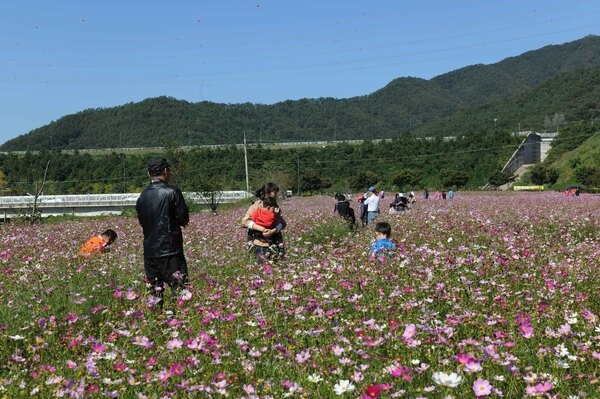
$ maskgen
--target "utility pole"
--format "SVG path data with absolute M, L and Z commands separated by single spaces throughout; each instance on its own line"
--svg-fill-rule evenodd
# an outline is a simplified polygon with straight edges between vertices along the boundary
M 246 137 L 245 132 L 244 130 L 243 137 L 244 159 L 245 159 L 245 167 L 246 187 L 246 196 L 250 195 L 249 194 L 249 184 L 248 167 L 247 152 Z
M 297 195 L 300 196 L 300 169 L 299 158 L 298 153 L 296 153 L 297 163 Z
M 122 131 L 120 131 L 120 141 L 121 155 L 120 153 L 122 168 L 122 187 L 121 192 L 125 193 L 126 192 L 125 175 L 125 154 L 123 150 L 122 139 Z

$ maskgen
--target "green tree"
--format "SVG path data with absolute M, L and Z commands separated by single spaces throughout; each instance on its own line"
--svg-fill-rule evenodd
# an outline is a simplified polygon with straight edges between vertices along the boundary
M 597 167 L 593 166 L 579 166 L 575 171 L 575 177 L 577 182 L 583 185 L 594 187 L 600 186 L 600 185 L 597 181 L 597 176 L 600 171 Z
M 322 181 L 320 175 L 320 173 L 314 170 L 306 170 L 301 176 L 301 188 L 302 192 L 307 191 L 311 193 L 321 190 L 322 186 Z
M 507 184 L 515 180 L 515 176 L 511 173 L 507 171 L 497 171 L 491 175 L 488 181 L 490 185 L 496 188 L 503 185 Z
M 350 177 L 349 182 L 350 187 L 352 190 L 359 191 L 363 190 L 366 191 L 367 187 L 374 186 L 378 183 L 379 179 L 377 174 L 369 170 L 366 171 L 360 171 L 353 176 Z
M 546 183 L 551 184 L 551 185 L 556 183 L 559 177 L 559 173 L 557 169 L 552 167 L 547 167 L 546 172 Z
M 529 168 L 529 174 L 531 182 L 536 185 L 542 185 L 546 183 L 547 179 L 547 168 L 542 164 L 536 164 Z
M 223 192 L 223 175 L 212 173 L 196 173 L 194 178 L 189 178 L 188 183 L 194 188 L 189 191 L 198 196 L 202 202 L 208 206 L 213 213 L 216 213 L 221 201 Z
M 455 187 L 459 189 L 465 186 L 469 179 L 469 175 L 464 171 L 451 169 L 446 169 L 441 172 L 440 176 L 440 180 L 443 186 L 448 188 Z
M 2 169 L 0 169 L 0 192 L 5 192 L 7 187 L 6 176 Z
M 392 178 L 392 182 L 401 189 L 418 187 L 422 174 L 420 170 L 408 168 L 401 168 Z

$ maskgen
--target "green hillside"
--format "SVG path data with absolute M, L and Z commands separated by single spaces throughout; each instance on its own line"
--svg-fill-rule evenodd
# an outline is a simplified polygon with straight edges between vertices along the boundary
M 594 135 L 586 140 L 575 149 L 564 153 L 552 164 L 559 173 L 559 177 L 555 185 L 556 188 L 566 187 L 570 185 L 582 185 L 589 189 L 596 188 L 600 188 L 600 126 L 598 126 L 597 131 Z
M 240 144 L 245 132 L 250 142 L 312 141 L 387 138 L 394 138 L 406 134 L 421 136 L 449 135 L 454 136 L 489 131 L 492 125 L 500 130 L 515 131 L 519 126 L 524 130 L 545 130 L 549 118 L 558 113 L 564 116 L 564 123 L 590 118 L 590 110 L 600 108 L 589 89 L 598 90 L 596 66 L 600 66 L 600 36 L 589 36 L 567 44 L 547 46 L 489 65 L 474 65 L 444 74 L 429 80 L 407 77 L 398 78 L 371 94 L 347 99 L 324 98 L 282 102 L 272 105 L 250 104 L 219 104 L 208 102 L 192 103 L 164 96 L 110 108 L 89 109 L 70 115 L 11 140 L 0 146 L 1 151 L 138 147 L 157 147 L 166 139 L 182 145 Z

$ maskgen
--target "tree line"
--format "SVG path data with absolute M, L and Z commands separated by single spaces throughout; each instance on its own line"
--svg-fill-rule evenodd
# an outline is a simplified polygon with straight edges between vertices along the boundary
M 398 138 L 380 141 L 366 141 L 359 144 L 343 143 L 326 145 L 277 148 L 256 144 L 246 146 L 202 147 L 184 147 L 169 139 L 161 140 L 162 151 L 131 153 L 116 152 L 96 154 L 75 152 L 49 151 L 0 154 L 0 186 L 3 195 L 25 195 L 36 191 L 45 172 L 44 195 L 140 192 L 147 183 L 146 162 L 152 156 L 166 156 L 173 166 L 172 174 L 175 183 L 185 191 L 204 192 L 246 189 L 246 172 L 252 190 L 267 181 L 277 181 L 281 188 L 295 193 L 310 194 L 326 192 L 359 192 L 373 185 L 392 191 L 404 191 L 424 189 L 478 189 L 487 185 L 496 187 L 515 179 L 512 175 L 500 172 L 523 138 L 506 132 L 467 134 L 450 140 L 440 137 L 426 139 L 406 134 Z M 580 121 L 563 126 L 544 163 L 534 166 L 525 178 L 526 182 L 550 185 L 555 184 L 560 175 L 573 174 L 572 181 L 582 185 L 597 186 L 600 164 L 594 157 L 570 160 L 566 170 L 556 163 L 565 154 L 581 148 L 586 151 L 583 143 L 597 132 L 597 125 Z
M 245 156 L 248 162 L 248 177 L 253 188 L 268 180 L 277 181 L 283 189 L 309 194 L 332 190 L 343 191 L 360 191 L 371 185 L 386 187 L 390 190 L 451 187 L 460 188 L 476 188 L 485 184 L 491 174 L 499 170 L 521 140 L 508 134 L 464 137 L 453 140 L 434 139 L 430 140 L 408 136 L 379 142 L 366 141 L 361 144 L 344 143 L 319 147 L 310 146 L 280 149 L 271 148 L 261 145 L 250 145 L 246 147 L 232 146 L 217 148 L 184 148 L 172 142 L 165 142 L 164 151 L 159 153 L 117 153 L 92 155 L 88 153 L 52 151 L 20 154 L 10 153 L 0 154 L 0 168 L 4 175 L 4 194 L 23 195 L 34 190 L 48 164 L 44 194 L 66 194 L 139 192 L 147 184 L 146 160 L 153 155 L 166 156 L 172 164 L 175 181 L 184 191 L 205 191 L 213 187 L 225 190 L 245 189 L 246 173 Z

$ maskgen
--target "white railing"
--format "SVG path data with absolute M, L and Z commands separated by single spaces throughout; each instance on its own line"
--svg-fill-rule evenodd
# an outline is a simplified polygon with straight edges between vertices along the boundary
M 93 205 L 134 206 L 139 196 L 139 193 L 122 193 L 120 194 L 92 194 L 70 195 L 42 195 L 38 197 L 37 205 L 41 207 L 46 206 L 50 207 L 67 206 L 83 207 Z M 34 200 L 34 196 L 0 196 L 0 209 L 7 208 L 28 207 L 33 205 Z M 219 197 L 219 202 L 233 202 L 251 197 L 246 191 L 239 190 L 237 191 L 223 191 Z M 202 198 L 201 194 L 195 193 L 184 193 L 185 196 L 194 202 L 202 202 Z

